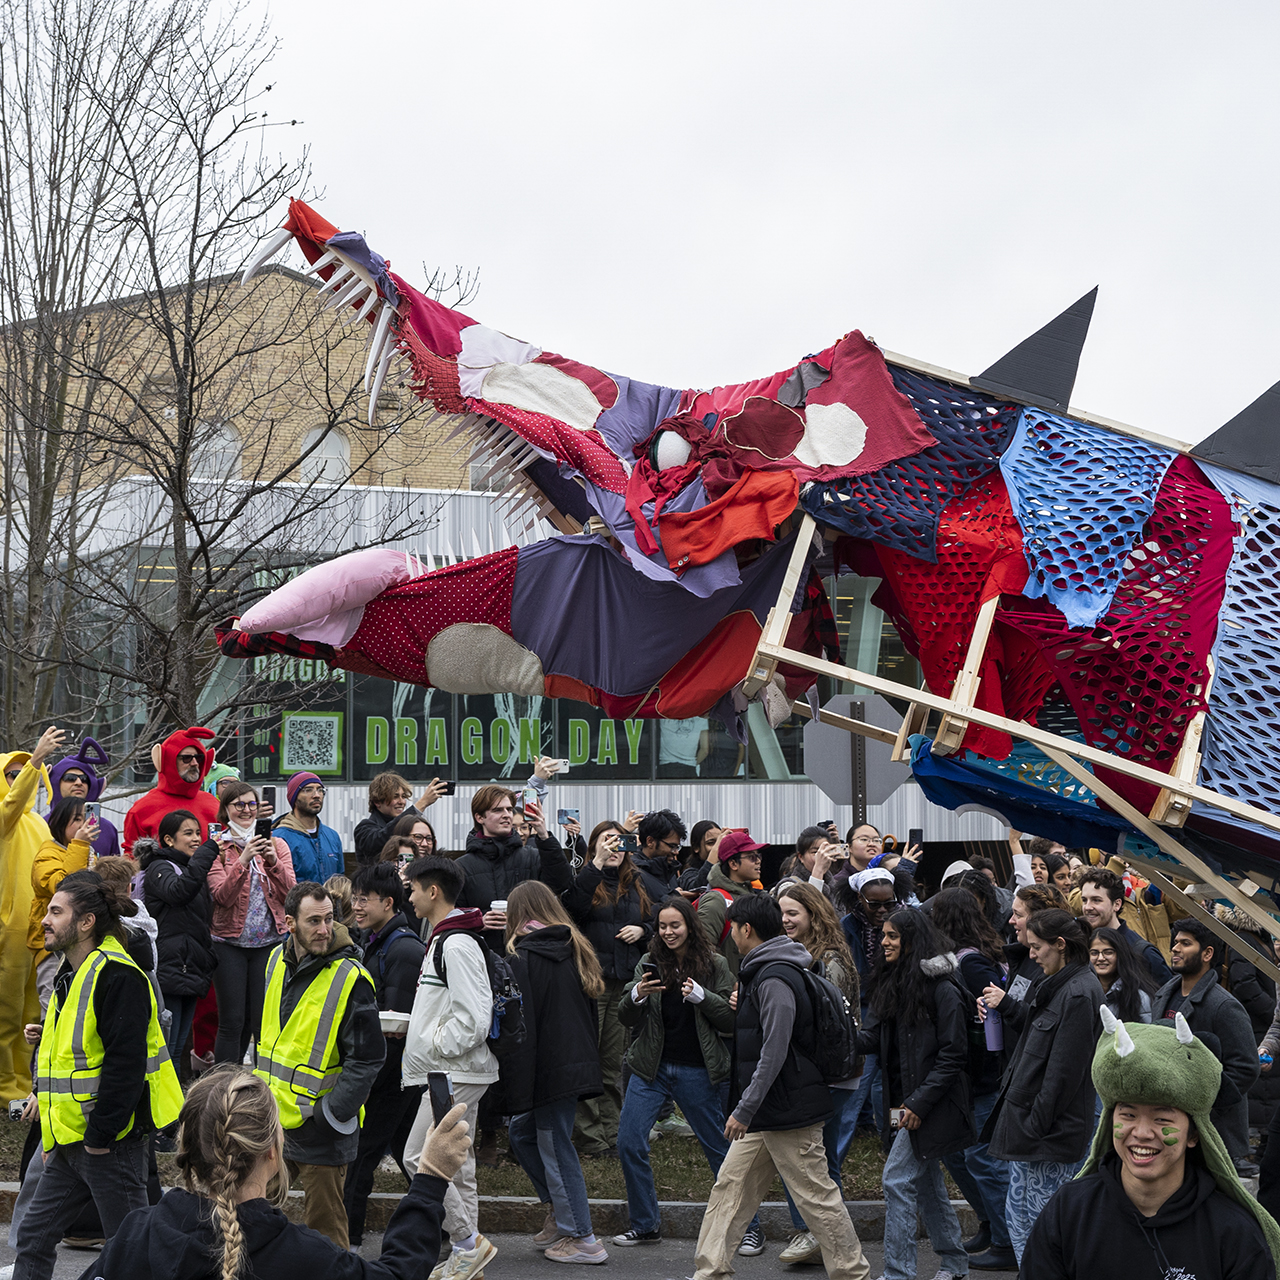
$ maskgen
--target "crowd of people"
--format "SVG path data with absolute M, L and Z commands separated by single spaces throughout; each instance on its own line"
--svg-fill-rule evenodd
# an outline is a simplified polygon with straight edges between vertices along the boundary
M 10 910 L 0 960 L 0 1086 L 32 1122 L 13 1225 L 14 1280 L 49 1280 L 60 1240 L 106 1244 L 92 1274 L 111 1280 L 161 1265 L 173 1276 L 275 1271 L 477 1280 L 498 1250 L 480 1230 L 476 1159 L 496 1162 L 501 1132 L 546 1212 L 532 1243 L 550 1262 L 590 1265 L 663 1238 L 650 1143 L 666 1131 L 693 1135 L 715 1179 L 694 1254 L 696 1280 L 719 1280 L 767 1245 L 757 1212 L 776 1176 L 783 1181 L 794 1229 L 778 1260 L 860 1280 L 870 1273 L 844 1200 L 843 1167 L 861 1126 L 883 1143 L 884 1280 L 915 1278 L 919 1220 L 941 1265 L 936 1280 L 1020 1267 L 1034 1279 L 1100 1274 L 1081 1213 L 1105 1216 L 1113 1258 L 1155 1258 L 1160 1276 L 1272 1277 L 1280 1233 L 1268 1211 L 1280 1198 L 1280 1114 L 1269 1068 L 1280 1041 L 1277 988 L 1254 961 L 1273 949 L 1247 918 L 1216 910 L 1242 945 L 1225 947 L 1205 903 L 1186 913 L 1117 858 L 1011 836 L 1014 873 L 1006 884 L 987 858 L 953 862 L 926 888 L 918 849 L 887 845 L 873 825 L 806 827 L 770 885 L 761 881 L 763 845 L 747 832 L 661 810 L 550 830 L 543 807 L 558 762 L 540 759 L 525 790 L 479 786 L 464 850 L 441 851 L 426 813 L 446 789 L 437 779 L 419 793 L 391 771 L 373 779 L 351 859 L 324 817 L 325 783 L 307 772 L 287 780 L 284 811 L 214 759 L 206 729 L 175 732 L 153 752 L 159 781 L 129 809 L 122 839 L 94 805 L 109 761 L 91 738 L 53 764 L 66 735 L 47 729 L 33 751 L 0 756 L 0 858 Z M 375 1173 L 389 1155 L 410 1182 L 375 1265 L 358 1257 Z M 630 1226 L 606 1242 L 594 1230 L 583 1162 L 615 1159 L 625 1179 Z M 290 1182 L 302 1190 L 304 1221 L 336 1249 L 289 1228 L 277 1209 Z M 155 1151 L 176 1151 L 184 1185 L 161 1198 Z M 977 1215 L 978 1232 L 964 1240 L 944 1176 L 949 1174 Z M 1261 1137 L 1259 1204 L 1240 1189 L 1256 1173 L 1251 1134 Z M 452 1108 L 442 1120 L 432 1082 L 447 1076 Z M 161 1240 L 187 1241 L 166 1261 Z M 49 811 L 33 809 L 42 782 Z

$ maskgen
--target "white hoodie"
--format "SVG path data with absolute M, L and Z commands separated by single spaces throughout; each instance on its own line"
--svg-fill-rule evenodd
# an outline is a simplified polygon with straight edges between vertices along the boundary
M 402 1080 L 405 1085 L 426 1085 L 428 1071 L 448 1071 L 455 1083 L 492 1084 L 499 1078 L 498 1062 L 486 1043 L 492 1020 L 492 993 L 482 948 L 486 945 L 480 935 L 462 936 L 461 932 L 447 932 L 431 940 L 420 971 L 403 1056 Z M 444 967 L 449 981 L 447 985 L 436 975 L 435 950 L 443 946 Z M 456 908 L 450 915 L 461 914 Z

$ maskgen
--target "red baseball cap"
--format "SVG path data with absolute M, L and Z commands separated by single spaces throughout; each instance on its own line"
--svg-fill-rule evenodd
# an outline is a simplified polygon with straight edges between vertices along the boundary
M 744 853 L 763 849 L 766 845 L 753 841 L 748 831 L 744 830 L 731 830 L 722 835 L 718 848 L 718 860 L 723 863 Z

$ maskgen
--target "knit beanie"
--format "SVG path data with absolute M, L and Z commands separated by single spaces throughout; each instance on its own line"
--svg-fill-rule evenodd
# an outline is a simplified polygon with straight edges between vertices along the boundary
M 290 810 L 294 808 L 297 793 L 303 787 L 312 783 L 318 783 L 324 785 L 323 780 L 316 774 L 309 772 L 301 772 L 292 776 L 286 783 L 286 796 Z

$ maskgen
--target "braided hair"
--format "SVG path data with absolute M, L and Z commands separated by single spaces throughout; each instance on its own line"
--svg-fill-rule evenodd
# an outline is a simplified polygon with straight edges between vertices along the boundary
M 279 1173 L 268 1188 L 268 1201 L 282 1208 L 288 1195 L 288 1176 L 283 1155 L 283 1136 L 277 1106 L 266 1083 L 240 1065 L 224 1064 L 208 1072 L 191 1086 L 179 1116 L 176 1160 L 187 1190 L 212 1201 L 212 1219 L 220 1246 L 221 1280 L 237 1280 L 247 1260 L 246 1247 L 237 1211 L 237 1194 L 262 1157 L 275 1150 Z

